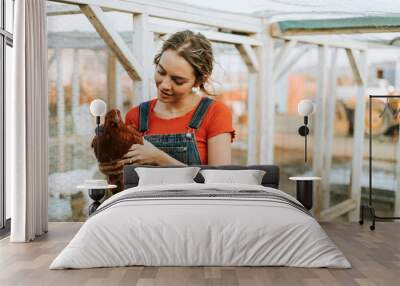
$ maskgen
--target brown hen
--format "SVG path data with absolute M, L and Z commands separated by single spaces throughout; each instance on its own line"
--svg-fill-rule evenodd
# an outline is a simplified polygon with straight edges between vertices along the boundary
M 124 157 L 128 152 L 130 148 L 133 144 L 143 144 L 143 136 L 137 129 L 124 123 L 121 117 L 120 111 L 117 109 L 112 109 L 106 113 L 104 124 L 100 126 L 99 136 L 95 136 L 92 141 L 91 146 L 94 150 L 95 155 L 99 163 L 101 172 L 108 176 L 108 183 L 117 185 L 117 188 L 113 190 L 113 194 L 123 190 L 123 175 L 122 173 L 124 164 L 129 162 L 128 158 Z

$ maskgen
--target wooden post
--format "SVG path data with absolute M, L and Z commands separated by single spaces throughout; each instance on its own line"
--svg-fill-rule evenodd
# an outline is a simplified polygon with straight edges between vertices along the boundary
M 56 49 L 56 64 L 57 76 L 56 80 L 57 98 L 57 117 L 58 141 L 57 139 L 58 145 L 58 171 L 62 173 L 65 169 L 65 127 L 65 101 L 63 80 L 62 57 L 62 52 L 60 49 Z
M 331 62 L 329 69 L 328 82 L 328 88 L 326 102 L 325 127 L 324 129 L 325 133 L 324 135 L 325 149 L 323 153 L 323 163 L 324 165 L 322 173 L 321 182 L 322 204 L 322 209 L 325 210 L 330 207 L 330 185 L 329 181 L 332 162 L 332 151 L 334 132 L 335 109 L 336 103 L 336 74 L 337 52 L 338 52 L 337 48 L 332 49 Z
M 154 56 L 162 50 L 162 46 L 164 42 L 163 39 L 163 37 L 159 34 L 154 33 L 153 35 L 154 41 L 153 47 L 153 51 L 150 61 L 151 59 L 151 67 L 155 68 L 155 66 L 153 64 L 153 62 Z M 156 86 L 154 80 L 154 69 L 151 69 L 151 73 L 150 88 L 150 98 L 152 98 L 157 97 L 157 93 Z
M 325 45 L 318 47 L 318 73 L 316 103 L 316 107 L 315 116 L 313 122 L 314 128 L 313 141 L 313 170 L 314 176 L 322 177 L 323 175 L 324 143 L 324 129 L 325 107 L 325 102 L 327 87 L 327 59 L 328 47 Z M 323 194 L 321 194 L 321 183 L 317 181 L 314 185 L 314 213 L 318 220 L 320 216 L 321 208 L 321 197 L 323 197 Z
M 274 53 L 273 38 L 269 35 L 270 27 L 270 23 L 265 23 L 264 32 L 261 33 L 261 40 L 263 44 L 259 58 L 260 68 L 259 75 L 257 79 L 258 95 L 259 101 L 257 102 L 257 106 L 260 110 L 257 120 L 261 123 L 257 133 L 260 133 L 260 143 L 259 150 L 260 148 L 259 163 L 262 164 L 273 164 L 274 160 L 274 129 L 275 109 L 274 86 L 273 75 Z
M 79 59 L 79 50 L 74 48 L 73 53 L 73 57 L 72 78 L 72 111 L 73 115 L 75 115 L 80 105 L 80 84 L 79 77 L 80 79 Z
M 115 107 L 120 110 L 122 116 L 125 111 L 124 108 L 124 99 L 122 94 L 121 83 L 122 66 L 121 65 L 119 62 L 116 62 L 115 71 L 116 75 L 115 76 Z
M 115 100 L 116 96 L 116 58 L 114 54 L 110 51 L 108 51 L 107 62 L 107 109 L 109 110 L 115 108 L 116 104 Z
M 80 97 L 80 84 L 79 77 L 80 79 L 79 58 L 79 50 L 74 48 L 73 53 L 73 57 L 72 78 L 72 113 L 74 125 L 74 130 L 76 134 L 77 127 L 79 115 Z M 75 163 L 76 159 L 74 155 L 73 155 L 71 159 L 72 159 L 72 168 L 75 169 Z M 72 147 L 73 151 L 75 148 L 75 144 L 73 144 Z
M 133 14 L 133 35 L 132 48 L 134 57 L 138 58 L 143 69 L 143 76 L 141 81 L 134 81 L 133 86 L 134 86 L 133 95 L 133 105 L 137 105 L 143 101 L 149 100 L 151 96 L 150 93 L 150 81 L 152 77 L 150 76 L 151 72 L 152 62 L 151 58 L 154 44 L 154 37 L 153 32 L 149 31 L 148 24 L 148 20 L 149 16 L 146 14 Z
M 257 134 L 261 133 L 257 130 L 257 122 L 256 117 L 257 109 L 257 81 L 258 73 L 248 73 L 248 96 L 247 100 L 248 104 L 248 112 L 247 135 L 247 164 L 250 165 L 257 164 Z
M 248 117 L 247 148 L 247 165 L 257 164 L 257 143 L 255 134 L 257 134 L 256 118 L 257 104 L 257 74 L 259 70 L 259 60 L 256 53 L 250 45 L 235 45 L 248 69 L 248 95 L 247 99 L 248 107 Z
M 354 122 L 353 156 L 352 162 L 351 183 L 351 198 L 356 201 L 356 208 L 348 214 L 350 221 L 358 221 L 360 208 L 361 196 L 361 179 L 363 171 L 362 169 L 363 165 L 364 137 L 364 123 L 366 103 L 367 69 L 367 58 L 366 51 L 361 50 L 359 57 L 359 64 L 353 66 L 353 64 L 349 57 L 350 62 L 354 68 L 358 68 L 358 72 L 361 81 L 358 86 L 356 98 L 356 106 Z

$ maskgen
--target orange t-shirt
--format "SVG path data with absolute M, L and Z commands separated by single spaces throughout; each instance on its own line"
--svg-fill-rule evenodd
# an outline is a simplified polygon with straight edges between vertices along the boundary
M 202 164 L 207 164 L 207 143 L 210 138 L 223 133 L 230 133 L 232 142 L 235 135 L 235 131 L 232 126 L 232 114 L 229 108 L 221 102 L 215 100 L 208 108 L 199 127 L 195 132 L 195 136 L 200 158 Z M 189 124 L 198 105 L 187 113 L 181 116 L 169 119 L 164 119 L 157 116 L 154 111 L 154 107 L 157 99 L 150 100 L 150 106 L 148 124 L 149 129 L 147 130 L 146 135 L 187 133 L 189 129 Z M 139 129 L 139 106 L 132 107 L 126 115 L 125 122 L 128 125 L 132 125 Z

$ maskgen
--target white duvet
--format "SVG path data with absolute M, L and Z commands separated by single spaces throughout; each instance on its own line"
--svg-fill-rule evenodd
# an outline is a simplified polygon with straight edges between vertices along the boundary
M 134 192 L 176 190 L 204 190 L 210 188 L 221 190 L 241 190 L 245 189 L 260 190 L 283 196 L 298 203 L 294 198 L 276 189 L 252 185 L 224 184 L 193 184 L 142 186 L 129 189 L 115 195 L 104 202 L 99 208 L 100 212 L 91 217 L 85 222 L 72 240 L 50 265 L 50 269 L 108 267 L 134 265 L 157 266 L 275 266 L 351 268 L 348 261 L 313 217 L 288 204 L 254 198 L 214 198 L 210 197 L 158 198 L 114 202 L 120 198 Z

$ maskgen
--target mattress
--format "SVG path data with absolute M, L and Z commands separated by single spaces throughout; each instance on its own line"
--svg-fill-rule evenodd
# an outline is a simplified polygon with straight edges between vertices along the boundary
M 255 185 L 229 184 L 208 184 L 190 183 L 186 184 L 139 186 L 128 189 L 113 196 L 104 202 L 98 209 L 82 226 L 75 236 L 50 265 L 50 269 L 109 267 L 140 265 L 149 266 L 277 266 L 351 268 L 350 263 L 309 212 L 293 197 L 277 189 Z

